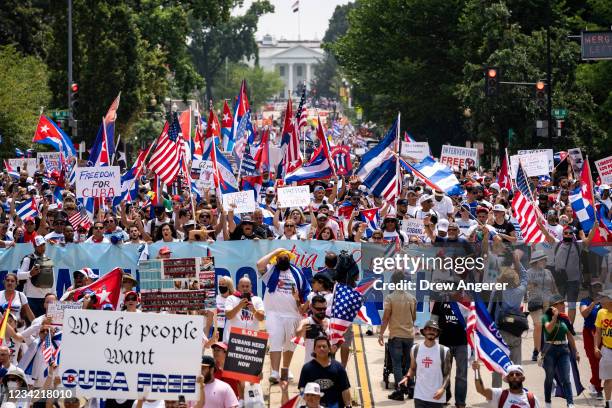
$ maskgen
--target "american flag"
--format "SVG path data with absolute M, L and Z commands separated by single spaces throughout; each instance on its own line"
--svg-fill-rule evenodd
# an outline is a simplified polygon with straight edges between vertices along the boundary
M 344 284 L 337 283 L 335 289 L 332 306 L 332 317 L 330 321 L 329 328 L 330 344 L 341 344 L 344 340 L 343 336 L 353 322 L 362 306 L 363 300 L 362 294 L 358 291 Z
M 51 333 L 49 330 L 42 345 L 42 353 L 45 363 L 50 364 L 53 362 L 55 354 L 55 348 L 52 343 L 51 338 Z
M 304 84 L 298 108 L 296 112 L 296 121 L 298 124 L 298 131 L 304 127 L 308 125 L 307 118 L 307 110 L 305 105 L 306 99 L 306 85 Z
M 286 146 L 286 149 L 284 159 L 284 173 L 287 174 L 291 173 L 297 169 L 301 166 L 303 162 L 300 150 L 299 141 L 295 125 L 292 125 L 290 131 L 290 138 L 289 142 Z
M 521 191 L 517 191 L 512 202 L 512 209 L 514 210 L 515 216 L 520 226 L 521 232 L 525 243 L 538 243 L 545 242 L 545 236 L 539 228 L 536 222 L 538 215 L 536 208 L 523 194 Z
M 89 229 L 91 225 L 91 221 L 89 218 L 85 209 L 81 208 L 80 210 L 75 212 L 72 216 L 69 217 L 69 221 L 72 226 L 75 230 L 82 226 L 87 229 Z
M 531 189 L 529 185 L 529 180 L 527 175 L 523 168 L 521 163 L 519 162 L 517 174 L 516 179 L 516 183 L 517 187 L 523 196 L 525 196 L 530 202 L 534 202 L 534 198 L 531 192 Z
M 149 163 L 149 169 L 159 176 L 162 181 L 167 185 L 171 185 L 176 178 L 179 172 L 182 149 L 183 144 L 181 139 L 177 143 L 181 129 L 177 114 L 175 111 L 171 124 L 166 123 L 162 132 L 158 139 L 156 148 L 151 157 Z
M 257 164 L 255 160 L 250 153 L 248 146 L 242 158 L 242 160 L 240 176 L 253 176 L 258 175 L 257 168 Z

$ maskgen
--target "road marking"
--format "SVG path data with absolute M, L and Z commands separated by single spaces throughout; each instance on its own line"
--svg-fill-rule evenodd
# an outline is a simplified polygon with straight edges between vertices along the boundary
M 363 408 L 373 408 L 374 404 L 371 391 L 371 384 L 367 362 L 367 359 L 364 350 L 364 342 L 360 325 L 356 324 L 353 324 L 354 339 L 355 347 L 355 362 L 357 370 L 357 376 L 361 399 Z

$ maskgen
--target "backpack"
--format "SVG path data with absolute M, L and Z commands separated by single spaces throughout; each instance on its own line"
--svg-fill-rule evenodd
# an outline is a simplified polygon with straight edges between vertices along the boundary
M 30 263 L 29 267 L 30 269 L 33 267 L 35 259 L 36 259 L 34 254 L 33 253 L 23 257 L 19 265 L 20 268 L 22 264 L 25 259 L 28 258 L 30 259 Z M 28 279 L 23 279 L 25 280 L 18 280 L 18 285 L 17 283 L 16 289 L 17 291 L 22 292 L 24 291 L 24 287 L 27 280 Z
M 504 405 L 509 395 L 509 391 L 508 389 L 504 389 L 501 394 L 499 399 L 498 408 L 503 408 Z M 529 391 L 527 393 L 527 397 L 530 408 L 535 408 L 536 404 L 535 401 L 535 397 L 533 393 Z

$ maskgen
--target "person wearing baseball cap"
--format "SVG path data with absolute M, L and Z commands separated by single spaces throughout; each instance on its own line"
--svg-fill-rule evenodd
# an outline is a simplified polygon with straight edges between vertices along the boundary
M 216 369 L 216 363 L 214 357 L 207 355 L 203 355 L 201 361 L 201 374 L 203 378 L 204 386 L 204 392 L 200 392 L 200 395 L 206 395 L 206 400 L 202 408 L 236 408 L 239 406 L 239 402 L 234 392 L 229 384 L 224 381 L 217 379 L 215 375 Z
M 515 243 L 517 239 L 515 229 L 513 224 L 506 219 L 506 208 L 501 204 L 495 204 L 493 207 L 493 212 L 494 218 L 491 224 L 498 236 L 500 236 L 505 243 Z
M 99 275 L 94 272 L 91 268 L 87 267 L 80 269 L 73 272 L 73 285 L 66 290 L 69 291 L 83 287 L 91 284 L 94 280 L 98 279 Z
M 268 187 L 265 191 L 264 201 L 263 204 L 260 204 L 262 207 L 273 213 L 277 210 L 277 206 L 275 202 L 276 195 L 275 188 L 273 187 Z
M 159 249 L 157 259 L 170 259 L 172 254 L 172 253 L 171 249 L 167 246 L 164 246 Z
M 26 281 L 23 292 L 28 299 L 28 303 L 35 317 L 39 316 L 45 313 L 44 306 L 44 299 L 47 293 L 55 293 L 55 280 L 52 272 L 49 279 L 52 279 L 51 286 L 38 281 L 42 279 L 39 275 L 42 273 L 41 265 L 49 264 L 50 260 L 46 256 L 46 242 L 43 236 L 37 234 L 33 240 L 34 252 L 24 257 L 17 273 L 17 277 L 19 281 Z M 44 277 L 47 278 L 50 274 L 45 274 Z
M 35 218 L 31 216 L 27 216 L 24 220 L 25 229 L 24 231 L 23 242 L 25 243 L 29 242 L 34 243 L 34 238 L 38 235 L 37 231 L 36 220 Z
M 520 407 L 527 407 L 532 408 L 541 407 L 533 392 L 526 390 L 523 385 L 525 378 L 525 373 L 523 367 L 519 365 L 513 364 L 506 367 L 506 373 L 503 378 L 504 382 L 508 383 L 508 389 L 496 388 L 486 388 L 483 383 L 480 371 L 480 363 L 478 359 L 472 363 L 472 367 L 475 372 L 475 381 L 476 391 L 480 394 L 484 396 L 491 406 L 503 408 Z
M 451 198 L 445 194 L 441 191 L 435 190 L 434 195 L 433 205 L 433 209 L 437 212 L 442 219 L 447 219 L 453 216 L 454 212 L 454 206 Z
M 232 378 L 226 377 L 223 369 L 227 355 L 228 348 L 227 344 L 221 341 L 212 344 L 211 347 L 215 364 L 215 368 L 214 377 L 219 380 L 223 381 L 230 385 L 231 388 L 237 398 L 241 399 L 241 390 L 244 386 L 243 383 L 241 387 L 240 381 Z

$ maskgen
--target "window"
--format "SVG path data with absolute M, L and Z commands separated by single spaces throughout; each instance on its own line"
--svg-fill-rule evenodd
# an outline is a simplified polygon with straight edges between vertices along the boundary
M 296 72 L 298 77 L 301 77 L 303 74 L 303 67 L 302 65 L 298 65 L 297 68 Z
M 285 67 L 283 66 L 279 66 L 279 75 L 282 77 L 286 76 L 285 75 Z

